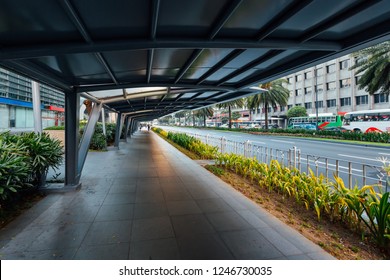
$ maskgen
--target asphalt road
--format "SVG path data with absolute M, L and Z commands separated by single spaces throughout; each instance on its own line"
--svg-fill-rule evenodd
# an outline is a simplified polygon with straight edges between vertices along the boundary
M 390 161 L 390 147 L 378 147 L 367 145 L 333 142 L 309 139 L 290 136 L 262 135 L 255 135 L 246 133 L 214 130 L 205 130 L 196 128 L 172 127 L 161 127 L 164 129 L 190 133 L 218 138 L 224 137 L 228 140 L 239 142 L 244 142 L 248 140 L 253 144 L 274 149 L 287 150 L 296 147 L 301 151 L 302 165 L 306 166 L 308 160 L 312 170 L 315 166 L 314 160 L 318 160 L 319 172 L 325 173 L 326 157 L 328 160 L 328 169 L 335 169 L 336 159 L 339 165 L 340 175 L 345 181 L 351 180 L 351 184 L 363 184 L 363 180 L 360 178 L 364 167 L 366 176 L 370 179 L 365 182 L 367 184 L 373 184 L 377 183 L 381 174 L 381 158 L 386 158 Z M 352 176 L 343 173 L 352 170 Z M 332 176 L 333 172 L 328 172 L 328 177 Z

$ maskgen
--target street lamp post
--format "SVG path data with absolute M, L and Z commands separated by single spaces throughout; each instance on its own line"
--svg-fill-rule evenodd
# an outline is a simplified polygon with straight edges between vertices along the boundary
M 315 103 L 316 119 L 316 131 L 320 130 L 319 129 L 318 124 L 318 97 L 317 80 L 317 68 L 314 69 L 315 80 L 315 84 L 314 88 L 315 92 Z

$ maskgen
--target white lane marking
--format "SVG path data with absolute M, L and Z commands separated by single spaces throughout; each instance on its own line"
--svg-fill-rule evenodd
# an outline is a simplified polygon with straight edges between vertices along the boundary
M 267 143 L 263 142 L 255 141 L 251 141 L 251 143 L 262 144 L 266 145 L 265 144 Z
M 374 161 L 378 162 L 379 161 L 378 159 L 374 159 L 362 157 L 355 156 L 342 154 L 337 154 L 340 156 L 353 158 L 367 160 Z
M 390 156 L 390 154 L 388 153 L 380 153 L 380 152 L 377 154 L 386 155 Z
M 288 141 L 278 140 L 271 140 L 269 141 L 276 142 L 280 142 L 284 143 L 295 144 L 295 142 Z

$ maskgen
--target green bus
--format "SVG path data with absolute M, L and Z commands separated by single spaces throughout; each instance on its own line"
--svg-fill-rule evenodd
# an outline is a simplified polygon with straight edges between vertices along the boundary
M 295 128 L 303 129 L 316 130 L 316 123 L 317 117 L 312 115 L 308 115 L 310 116 L 300 117 L 293 117 L 288 120 L 288 129 L 297 129 Z M 318 127 L 319 129 L 323 129 L 331 127 L 341 127 L 342 125 L 342 119 L 340 115 L 326 114 L 319 114 L 318 117 Z

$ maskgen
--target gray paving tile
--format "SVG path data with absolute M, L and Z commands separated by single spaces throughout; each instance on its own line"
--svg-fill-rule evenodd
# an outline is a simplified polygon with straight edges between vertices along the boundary
M 123 243 L 130 242 L 131 230 L 132 225 L 132 221 L 108 221 L 104 222 L 97 222 L 93 223 L 83 241 L 83 245 L 96 245 L 118 243 Z
M 166 216 L 167 217 L 160 217 L 134 220 L 133 225 L 131 240 L 136 241 L 156 239 L 162 239 L 174 237 L 174 233 L 170 219 Z
M 165 200 L 168 201 L 187 200 L 191 200 L 192 198 L 190 194 L 185 188 L 179 187 L 172 187 L 168 188 L 164 188 L 162 189 L 164 194 Z
M 175 216 L 171 217 L 172 222 L 176 236 L 181 236 L 196 235 L 203 234 L 216 233 L 213 227 L 206 218 L 203 214 L 196 214 L 194 215 L 187 215 Z
M 134 204 L 121 204 L 117 205 L 102 205 L 95 219 L 95 221 L 110 221 L 125 220 L 129 220 L 133 219 L 134 211 Z
M 109 191 L 109 194 L 118 193 L 128 193 L 135 192 L 136 190 L 136 186 L 135 182 L 134 184 L 128 183 L 130 184 L 116 184 L 114 183 L 111 187 Z
M 252 211 L 248 210 L 238 210 L 237 213 L 242 217 L 251 225 L 255 228 L 269 228 L 270 226 L 266 223 L 259 217 L 255 215 Z
M 159 187 L 158 189 L 154 190 L 147 191 L 143 191 L 137 190 L 136 194 L 136 198 L 135 202 L 138 203 L 155 203 L 164 202 L 165 200 L 163 194 L 163 193 Z
M 73 258 L 76 253 L 77 249 L 76 248 L 73 248 L 69 249 L 60 249 L 48 250 L 38 251 L 28 252 L 26 251 L 18 253 L 5 255 L 6 256 L 0 256 L 0 259 L 5 260 L 69 260 L 73 259 Z
M 168 211 L 165 202 L 160 202 L 162 203 L 139 203 L 135 204 L 134 211 L 134 219 L 150 218 L 157 217 L 166 216 L 168 215 Z
M 201 213 L 201 210 L 195 202 L 196 201 L 190 200 L 185 200 L 181 201 L 167 201 L 167 205 L 168 211 L 170 215 L 179 215 L 196 214 Z
M 67 224 L 78 223 L 93 222 L 98 212 L 100 207 L 98 206 L 88 206 L 80 205 L 80 206 L 72 208 L 67 208 L 63 210 L 63 211 L 54 222 L 54 224 Z
M 225 243 L 233 254 L 237 259 L 272 259 L 276 258 L 283 257 L 283 254 L 259 233 L 255 230 L 246 230 L 242 231 L 226 232 L 220 234 Z
M 209 198 L 211 199 L 206 199 L 196 200 L 196 202 L 200 208 L 201 208 L 202 212 L 207 213 L 221 212 L 232 211 L 233 209 L 221 198 Z
M 180 258 L 179 253 L 177 242 L 175 238 L 169 238 L 165 239 L 147 240 L 142 241 L 132 242 L 130 249 L 130 259 L 139 260 L 172 260 Z
M 282 252 L 282 254 L 286 256 L 293 255 L 300 255 L 304 253 L 300 250 L 292 243 L 287 239 L 279 234 L 275 229 L 271 228 L 260 228 L 258 229 L 257 229 L 261 234 L 263 236 L 275 246 L 278 250 Z
M 124 204 L 135 203 L 136 195 L 136 193 L 134 192 L 128 192 L 124 193 L 118 193 L 108 194 L 105 199 L 103 203 L 103 205 L 113 205 Z
M 210 213 L 206 214 L 206 215 L 208 219 L 217 231 L 225 231 L 238 230 L 249 229 L 254 228 L 234 211 L 229 211 L 227 212 Z
M 222 240 L 218 235 L 214 234 L 202 234 L 204 235 L 190 236 L 186 236 L 178 237 L 177 239 L 179 246 L 180 255 L 181 259 L 190 260 L 217 260 L 234 259 L 234 256 L 230 252 Z
M 105 199 L 107 194 L 100 194 L 98 195 L 85 192 L 84 193 L 80 193 L 68 206 L 68 208 L 78 207 L 82 205 L 87 206 L 101 206 L 103 203 L 104 199 Z
M 30 246 L 45 230 L 49 228 L 49 226 L 37 226 L 35 227 L 28 227 L 23 229 L 19 229 L 19 233 L 16 234 L 1 247 L 0 252 L 0 256 L 6 256 L 10 254 L 26 252 L 27 250 Z
M 91 225 L 90 223 L 77 223 L 79 224 L 54 225 L 46 226 L 45 230 L 38 236 L 28 248 L 27 251 L 37 251 L 53 249 L 66 248 L 74 248 L 79 247 L 86 234 L 88 230 Z
M 129 248 L 129 243 L 122 243 L 118 244 L 106 244 L 102 245 L 84 246 L 80 247 L 77 252 L 73 259 L 78 260 L 124 260 L 128 258 Z

